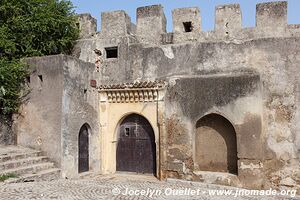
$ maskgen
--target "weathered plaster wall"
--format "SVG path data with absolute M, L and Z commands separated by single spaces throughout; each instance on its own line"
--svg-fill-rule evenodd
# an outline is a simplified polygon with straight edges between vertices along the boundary
M 71 57 L 64 56 L 64 62 L 63 69 L 64 73 L 63 82 L 62 107 L 61 130 L 62 144 L 62 173 L 63 177 L 74 177 L 78 176 L 78 140 L 80 128 L 86 123 L 89 125 L 89 157 L 90 171 L 96 172 L 100 171 L 100 138 L 98 126 L 99 122 L 98 111 L 98 94 L 95 89 L 89 86 L 89 82 L 93 79 L 93 74 L 95 70 L 95 65 L 90 63 L 86 63 Z
M 241 163 L 247 161 L 258 163 L 263 162 L 264 156 L 262 149 L 264 142 L 261 129 L 262 119 L 262 102 L 261 85 L 259 75 L 249 73 L 235 74 L 211 75 L 189 78 L 172 78 L 170 86 L 167 91 L 165 100 L 166 112 L 166 124 L 168 135 L 168 158 L 167 171 L 170 171 L 172 177 L 174 170 L 178 172 L 177 177 L 182 177 L 187 178 L 193 174 L 194 170 L 199 170 L 195 165 L 195 143 L 196 125 L 197 121 L 207 114 L 216 113 L 221 115 L 228 119 L 234 127 L 236 132 L 238 157 L 239 161 L 238 170 L 238 176 L 245 187 L 246 186 L 250 187 L 263 181 L 262 172 L 256 173 L 252 171 L 248 171 L 241 168 Z M 211 151 L 217 151 L 218 147 L 214 147 Z M 253 177 L 252 181 L 249 177 Z
M 101 51 L 103 55 L 101 58 L 101 63 L 99 69 L 99 73 L 95 72 L 95 78 L 100 82 L 115 81 L 113 82 L 125 81 L 127 76 L 127 72 L 125 70 L 129 64 L 128 60 L 129 54 L 129 48 L 128 44 L 135 39 L 130 36 L 123 36 L 125 37 L 109 38 L 100 38 L 97 40 L 93 40 L 87 39 L 79 40 L 75 48 L 75 52 L 82 52 L 74 57 L 76 57 L 87 62 L 95 63 L 98 56 L 95 54 L 94 50 L 97 49 Z M 105 48 L 112 47 L 116 46 L 118 47 L 118 58 L 113 58 L 107 59 L 106 56 Z M 117 71 L 112 71 L 111 68 L 115 69 Z
M 297 132 L 299 124 L 296 121 L 298 105 L 297 101 L 298 95 L 297 89 L 300 59 L 299 47 L 300 42 L 299 38 L 283 38 L 279 39 L 272 38 L 268 39 L 262 39 L 238 43 L 200 43 L 176 45 L 169 45 L 158 47 L 154 47 L 142 48 L 141 45 L 130 45 L 131 52 L 130 57 L 130 69 L 126 69 L 131 80 L 140 78 L 145 79 L 158 78 L 162 78 L 175 75 L 180 76 L 184 75 L 189 76 L 221 73 L 230 73 L 234 74 L 246 71 L 252 70 L 261 75 L 263 95 L 262 93 L 263 115 L 262 133 L 267 142 L 265 148 L 267 161 L 263 167 L 268 172 L 275 171 L 280 169 L 279 165 L 293 165 L 292 169 L 298 169 L 299 163 L 299 144 L 295 139 L 299 137 Z M 289 172 L 284 172 L 284 176 L 278 175 L 277 179 L 284 179 L 289 176 Z M 207 87 L 208 91 L 215 86 L 212 85 Z M 294 175 L 295 180 L 294 185 L 298 179 L 298 176 Z M 251 162 L 246 162 L 250 168 Z M 294 171 L 293 174 L 299 174 L 299 172 Z M 273 175 L 268 175 L 270 180 Z M 251 163 L 256 166 L 259 163 Z
M 62 66 L 64 65 L 63 56 L 49 56 L 47 57 L 39 57 L 26 59 L 26 61 L 32 68 L 32 72 L 30 76 L 30 81 L 29 86 L 31 90 L 20 110 L 20 114 L 15 122 L 16 131 L 18 135 L 17 144 L 42 150 L 49 157 L 59 166 L 61 165 L 61 130 L 62 108 L 63 74 L 63 70 Z
M 90 80 L 93 79 L 93 75 L 95 68 L 94 64 L 84 62 L 78 59 L 72 57 L 62 55 L 50 56 L 25 59 L 26 61 L 33 69 L 30 78 L 29 84 L 31 91 L 27 97 L 21 108 L 21 112 L 16 121 L 14 126 L 15 130 L 18 135 L 17 141 L 19 145 L 26 146 L 41 150 L 57 164 L 62 170 L 63 177 L 76 177 L 78 174 L 78 138 L 80 129 L 83 124 L 87 123 L 90 128 L 90 170 L 97 172 L 100 168 L 99 151 L 98 111 L 97 110 L 98 106 L 97 93 L 89 85 Z

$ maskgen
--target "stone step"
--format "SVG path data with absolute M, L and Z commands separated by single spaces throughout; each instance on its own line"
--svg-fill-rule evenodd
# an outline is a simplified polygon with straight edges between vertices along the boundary
M 60 173 L 60 169 L 56 168 L 51 168 L 49 169 L 43 170 L 36 173 L 31 173 L 20 175 L 19 177 L 15 178 L 8 178 L 10 179 L 3 181 L 6 183 L 11 183 L 26 182 L 47 181 L 56 180 L 61 178 Z
M 42 155 L 41 151 L 28 148 L 20 146 L 13 146 L 15 145 L 7 146 L 0 146 L 0 175 L 11 174 L 15 174 L 18 176 L 15 178 L 10 178 L 4 181 L 5 183 L 24 182 L 38 181 L 59 179 L 61 177 L 60 173 L 60 169 L 54 167 L 54 163 L 51 163 L 47 157 Z
M 30 157 L 21 159 L 11 160 L 4 162 L 0 162 L 0 171 L 2 170 L 6 170 L 15 168 L 28 166 L 31 165 L 48 161 L 48 158 L 45 156 L 39 156 L 37 157 Z
M 79 179 L 84 179 L 91 178 L 96 175 L 95 174 L 95 173 L 91 171 L 87 171 L 89 172 L 84 172 L 79 174 Z
M 6 162 L 8 161 L 22 159 L 34 157 L 42 156 L 42 152 L 40 151 L 29 151 L 25 152 L 22 152 L 24 153 L 20 152 L 4 154 L 0 154 L 0 163 Z
M 24 166 L 16 168 L 0 171 L 0 175 L 3 175 L 13 173 L 17 175 L 21 175 L 31 173 L 38 173 L 40 171 L 52 168 L 54 167 L 54 163 L 46 162 L 44 163 L 33 164 L 28 166 Z
M 223 172 L 217 172 L 199 171 L 193 171 L 194 175 L 198 177 L 200 182 L 211 184 L 223 185 L 227 186 L 240 187 L 242 186 L 238 178 L 237 179 L 237 175 Z

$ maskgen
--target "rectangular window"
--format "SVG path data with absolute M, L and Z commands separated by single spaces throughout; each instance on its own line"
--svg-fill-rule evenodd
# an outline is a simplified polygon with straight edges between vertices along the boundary
M 42 75 L 38 75 L 38 77 L 41 83 L 42 81 L 43 83 L 43 76 Z
M 183 24 L 185 32 L 192 32 L 193 29 L 192 22 L 183 22 Z
M 106 58 L 118 58 L 118 47 L 107 47 L 109 48 L 105 48 L 106 54 Z
M 26 76 L 26 82 L 29 83 L 30 83 L 31 79 L 30 76 Z

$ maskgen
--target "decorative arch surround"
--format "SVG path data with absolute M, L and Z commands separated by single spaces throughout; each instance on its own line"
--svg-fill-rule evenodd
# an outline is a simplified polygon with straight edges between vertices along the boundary
M 237 141 L 236 132 L 231 122 L 224 117 L 218 114 L 208 114 L 197 121 L 196 125 L 195 148 L 195 170 L 201 171 L 224 172 L 228 172 L 234 174 L 238 173 Z
M 101 85 L 96 88 L 99 90 L 100 102 L 99 106 L 100 112 L 100 120 L 101 154 L 102 168 L 101 170 L 103 174 L 109 174 L 117 172 L 117 160 L 118 134 L 119 128 L 126 117 L 135 114 L 139 115 L 143 118 L 146 119 L 153 130 L 155 150 L 155 158 L 156 168 L 154 174 L 156 177 L 160 178 L 161 170 L 160 164 L 161 152 L 159 143 L 162 130 L 164 130 L 163 125 L 159 125 L 158 121 L 164 118 L 164 103 L 163 101 L 165 92 L 164 88 L 166 84 L 162 81 L 141 81 L 143 82 L 126 83 L 111 85 Z

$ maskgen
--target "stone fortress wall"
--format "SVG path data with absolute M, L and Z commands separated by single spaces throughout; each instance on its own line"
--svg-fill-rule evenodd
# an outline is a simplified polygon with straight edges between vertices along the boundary
M 89 62 L 95 62 L 96 56 L 93 50 L 98 49 L 104 54 L 100 71 L 96 77 L 101 84 L 108 84 L 141 80 L 167 79 L 170 84 L 166 93 L 166 104 L 165 113 L 167 130 L 168 134 L 173 134 L 172 138 L 181 138 L 174 141 L 167 136 L 166 158 L 163 164 L 164 172 L 168 177 L 172 176 L 195 180 L 195 151 L 193 145 L 195 123 L 204 115 L 210 113 L 220 113 L 232 122 L 237 131 L 239 165 L 238 175 L 244 186 L 256 188 L 272 185 L 286 187 L 299 185 L 299 151 L 300 147 L 299 120 L 299 67 L 300 62 L 299 51 L 300 25 L 287 24 L 287 2 L 259 3 L 256 8 L 256 27 L 242 28 L 242 14 L 239 4 L 217 6 L 215 13 L 215 30 L 206 32 L 202 31 L 200 10 L 196 8 L 180 8 L 172 11 L 173 19 L 173 32 L 166 33 L 166 19 L 161 5 L 148 6 L 137 9 L 137 16 L 136 25 L 132 23 L 129 16 L 123 11 L 118 11 L 102 13 L 101 31 L 96 33 L 96 21 L 88 14 L 81 14 L 79 22 L 80 26 L 86 27 L 82 31 L 82 36 L 74 50 L 74 55 L 80 59 Z M 106 49 L 111 47 L 118 47 L 118 58 L 110 59 L 106 57 Z M 191 103 L 193 98 L 197 99 L 198 105 Z M 186 132 L 183 137 L 180 132 Z M 189 148 L 183 144 L 190 144 Z M 236 87 L 241 88 L 237 92 Z M 203 98 L 206 102 L 202 103 Z
M 216 22 L 214 31 L 202 32 L 200 10 L 196 8 L 182 8 L 173 10 L 173 32 L 166 33 L 166 19 L 161 5 L 138 7 L 136 25 L 132 23 L 129 16 L 123 11 L 102 12 L 101 31 L 97 33 L 96 20 L 89 14 L 80 14 L 78 24 L 81 29 L 81 37 L 77 42 L 73 52 L 75 58 L 62 56 L 29 59 L 28 63 L 34 63 L 43 75 L 45 81 L 50 74 L 58 78 L 56 86 L 60 88 L 53 103 L 48 103 L 52 87 L 43 86 L 44 98 L 40 99 L 34 97 L 30 104 L 24 105 L 23 110 L 31 114 L 24 115 L 17 125 L 18 140 L 29 146 L 38 147 L 50 154 L 62 168 L 64 177 L 76 177 L 78 162 L 78 132 L 82 124 L 88 123 L 92 131 L 90 149 L 92 153 L 90 160 L 92 170 L 105 174 L 115 172 L 116 137 L 114 131 L 122 118 L 129 113 L 138 113 L 147 118 L 153 127 L 155 136 L 157 165 L 157 178 L 176 178 L 252 188 L 294 188 L 299 190 L 300 176 L 300 94 L 299 88 L 300 60 L 300 25 L 287 25 L 287 2 L 258 3 L 256 14 L 256 27 L 243 29 L 240 6 L 235 4 L 216 7 Z M 123 83 L 148 82 L 161 81 L 165 82 L 165 87 L 157 91 L 158 97 L 150 102 L 143 100 L 134 103 L 110 101 L 106 94 L 128 94 L 127 90 L 135 90 L 142 94 L 149 90 L 141 84 L 140 88 L 117 88 Z M 218 130 L 227 127 L 226 131 L 233 130 L 235 137 L 228 140 L 227 149 L 217 143 L 212 132 L 203 133 L 203 125 L 212 126 L 221 123 L 226 125 L 214 128 Z M 201 156 L 213 157 L 214 152 L 230 151 L 236 152 L 235 158 L 220 158 L 220 165 L 210 169 L 208 160 L 204 160 Z M 36 145 L 37 135 L 56 135 L 59 139 L 53 141 L 53 145 Z M 57 105 L 57 118 L 51 116 L 54 121 L 47 123 L 47 127 L 40 127 L 49 117 L 49 108 Z M 233 173 L 217 172 L 230 159 L 235 166 L 229 166 Z M 53 68 L 53 72 L 47 72 L 46 65 L 56 65 L 53 61 L 57 62 L 60 69 Z M 44 122 L 34 124 L 29 116 Z M 60 127 L 58 132 L 50 128 Z M 202 147 L 207 147 L 204 156 Z M 40 95 L 34 91 L 31 95 Z M 45 128 L 47 133 L 40 133 Z

